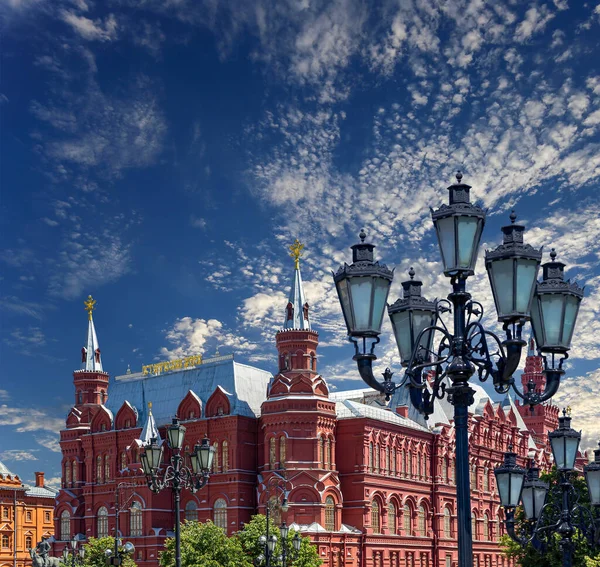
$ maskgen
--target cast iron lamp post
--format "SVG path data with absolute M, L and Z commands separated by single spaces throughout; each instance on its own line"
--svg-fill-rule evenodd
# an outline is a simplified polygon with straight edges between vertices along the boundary
M 182 488 L 187 488 L 193 493 L 205 486 L 208 481 L 215 450 L 211 445 L 208 438 L 204 437 L 201 444 L 195 444 L 194 451 L 190 456 L 191 469 L 184 465 L 185 456 L 181 455 L 186 428 L 180 424 L 178 419 L 174 418 L 171 425 L 167 429 L 167 435 L 168 445 L 172 452 L 170 463 L 163 472 L 159 471 L 162 462 L 164 446 L 158 444 L 156 439 L 152 439 L 150 444 L 143 448 L 140 456 L 142 467 L 150 490 L 157 494 L 166 488 L 171 488 L 174 497 L 175 511 L 175 567 L 181 567 L 180 532 L 180 496 Z
M 281 507 L 282 512 L 287 512 L 289 508 L 288 495 L 285 478 L 278 475 L 274 475 L 269 478 L 266 488 L 266 535 L 260 535 L 259 542 L 263 549 L 263 554 L 258 557 L 259 563 L 264 563 L 265 567 L 271 567 L 274 563 L 274 553 L 277 542 L 277 536 L 273 534 L 269 535 L 269 523 L 271 512 L 272 498 L 274 492 L 278 502 L 282 496 Z M 281 540 L 282 551 L 281 555 L 277 558 L 282 567 L 287 567 L 288 551 L 288 544 L 287 540 L 289 528 L 284 520 L 279 529 Z M 296 553 L 300 548 L 301 542 L 301 538 L 297 532 L 292 540 L 293 548 Z
M 505 514 L 505 524 L 508 535 L 523 548 L 531 543 L 542 554 L 546 549 L 550 538 L 556 533 L 560 537 L 559 545 L 562 553 L 563 567 L 572 567 L 574 544 L 573 539 L 576 529 L 580 531 L 592 547 L 596 547 L 600 544 L 596 519 L 600 505 L 600 449 L 595 450 L 595 460 L 584 467 L 584 473 L 588 487 L 591 509 L 578 503 L 579 498 L 570 479 L 573 473 L 581 434 L 570 427 L 571 417 L 564 411 L 563 416 L 559 418 L 559 428 L 549 434 L 552 451 L 559 478 L 559 482 L 551 488 L 539 478 L 539 469 L 532 465 L 527 471 L 516 464 L 516 454 L 510 450 L 504 457 L 504 464 L 495 470 L 499 495 Z M 517 529 L 515 520 L 515 509 L 522 502 L 525 519 Z M 547 504 L 546 499 L 549 492 L 554 496 Z
M 120 538 L 115 537 L 115 549 L 113 550 L 109 548 L 105 549 L 106 563 L 107 565 L 118 566 L 122 565 L 126 556 L 134 554 L 135 550 L 135 546 L 130 542 L 126 542 L 122 547 L 120 544 Z
M 456 474 L 458 513 L 458 545 L 459 567 L 472 567 L 472 548 L 468 436 L 468 407 L 475 401 L 468 381 L 475 372 L 481 382 L 491 377 L 496 392 L 507 393 L 511 387 L 530 406 L 543 402 L 556 393 L 563 373 L 562 362 L 567 356 L 583 289 L 576 284 L 564 280 L 564 264 L 555 261 L 556 255 L 553 250 L 550 262 L 544 264 L 542 282 L 536 282 L 542 252 L 523 242 L 524 226 L 516 224 L 514 211 L 510 216 L 511 224 L 502 228 L 504 242 L 494 250 L 486 252 L 485 261 L 499 320 L 507 337 L 503 340 L 482 326 L 483 307 L 466 291 L 466 281 L 474 272 L 486 212 L 470 202 L 470 186 L 462 183 L 462 174 L 458 171 L 455 184 L 449 187 L 449 202 L 431 213 L 439 243 L 445 274 L 450 280 L 452 291 L 447 298 L 431 302 L 421 296 L 422 281 L 414 280 L 415 270 L 408 271 L 411 279 L 402 283 L 404 297 L 387 307 L 405 375 L 399 386 L 393 383 L 389 367 L 383 374 L 383 382 L 376 379 L 372 368 L 389 290 L 394 271 L 374 260 L 374 245 L 364 242 L 366 234 L 360 231 L 361 242 L 352 246 L 353 264 L 343 266 L 333 275 L 348 332 L 348 337 L 355 347 L 355 358 L 362 380 L 389 399 L 396 389 L 407 383 L 412 405 L 427 418 L 434 410 L 434 401 L 446 395 L 453 406 L 456 444 Z M 532 381 L 525 392 L 519 392 L 512 375 L 518 366 L 525 341 L 522 337 L 523 325 L 531 319 L 538 348 L 544 357 L 546 384 L 544 392 L 535 392 Z M 449 329 L 441 316 L 450 311 L 453 315 L 453 328 Z M 441 336 L 436 349 L 433 344 L 435 334 Z
M 78 542 L 77 538 L 73 538 L 70 542 L 70 546 L 65 547 L 62 552 L 63 558 L 63 562 L 67 563 L 69 555 L 71 555 L 71 567 L 75 567 L 77 563 L 81 564 L 85 556 L 85 550 L 83 546 L 78 548 Z

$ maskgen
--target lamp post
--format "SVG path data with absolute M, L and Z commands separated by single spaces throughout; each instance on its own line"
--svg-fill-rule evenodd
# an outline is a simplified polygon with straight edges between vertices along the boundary
M 265 567 L 271 567 L 275 564 L 274 554 L 277 542 L 277 536 L 269 533 L 270 525 L 271 507 L 277 505 L 272 502 L 273 496 L 276 496 L 278 503 L 280 497 L 282 498 L 281 505 L 281 510 L 286 513 L 289 509 L 288 496 L 288 492 L 285 478 L 278 475 L 274 475 L 269 478 L 266 487 L 266 535 L 260 535 L 259 542 L 263 549 L 263 554 L 258 558 L 260 563 L 264 563 Z M 282 567 L 287 567 L 287 561 L 290 554 L 288 548 L 288 541 L 289 528 L 284 520 L 279 528 L 282 550 L 281 555 L 277 558 Z M 292 540 L 293 549 L 296 553 L 300 548 L 301 542 L 301 538 L 297 532 Z
M 63 561 L 66 565 L 70 554 L 71 556 L 71 567 L 76 567 L 76 564 L 81 564 L 85 556 L 85 548 L 82 546 L 78 548 L 78 542 L 77 538 L 73 538 L 70 542 L 70 546 L 65 547 L 62 552 L 63 557 Z
M 191 469 L 185 466 L 185 456 L 181 455 L 186 428 L 180 424 L 178 419 L 174 418 L 171 425 L 167 429 L 167 439 L 168 445 L 172 452 L 170 463 L 164 470 L 160 471 L 163 455 L 164 445 L 158 444 L 156 439 L 152 439 L 150 443 L 142 449 L 140 457 L 143 470 L 150 490 L 156 494 L 169 487 L 173 492 L 175 508 L 175 561 L 176 567 L 181 567 L 180 532 L 180 497 L 182 488 L 187 488 L 193 493 L 205 486 L 208 481 L 215 450 L 211 445 L 208 438 L 204 437 L 201 443 L 195 445 L 194 452 L 190 455 Z
M 135 551 L 135 546 L 131 542 L 127 542 L 121 546 L 121 542 L 120 538 L 116 537 L 115 540 L 115 546 L 114 550 L 109 548 L 105 549 L 106 564 L 111 565 L 117 567 L 123 564 L 125 558 L 129 555 L 133 555 Z
M 564 264 L 555 261 L 556 253 L 551 254 L 551 262 L 544 264 L 542 282 L 536 282 L 542 252 L 523 242 L 524 226 L 517 224 L 514 212 L 510 215 L 511 224 L 503 227 L 503 243 L 494 250 L 486 252 L 486 265 L 498 318 L 507 337 L 503 340 L 482 326 L 483 308 L 466 290 L 466 281 L 474 272 L 486 211 L 470 202 L 470 186 L 462 182 L 462 174 L 458 171 L 455 184 L 449 186 L 449 203 L 431 212 L 439 244 L 445 274 L 450 280 L 452 291 L 447 298 L 430 302 L 421 295 L 422 282 L 414 279 L 415 273 L 411 267 L 409 280 L 402 283 L 403 297 L 387 307 L 405 375 L 398 386 L 392 380 L 393 373 L 388 367 L 383 374 L 383 381 L 378 380 L 373 373 L 374 349 L 380 341 L 381 323 L 394 271 L 374 260 L 374 245 L 365 242 L 365 231 L 360 232 L 361 242 L 352 246 L 353 263 L 342 266 L 333 276 L 350 340 L 354 345 L 358 370 L 365 383 L 389 398 L 397 388 L 407 384 L 412 405 L 426 418 L 433 413 L 435 400 L 446 396 L 454 408 L 458 518 L 458 545 L 459 567 L 472 567 L 472 549 L 468 433 L 468 408 L 475 400 L 468 380 L 476 373 L 481 382 L 491 377 L 496 392 L 507 393 L 511 387 L 531 407 L 548 399 L 557 391 L 583 292 L 581 287 L 564 279 Z M 523 326 L 530 318 L 540 353 L 544 354 L 546 382 L 545 392 L 535 392 L 531 382 L 525 392 L 520 392 L 512 376 L 518 366 L 525 341 L 522 337 Z M 453 313 L 453 326 L 446 325 L 443 315 Z M 434 336 L 441 337 L 435 347 Z
M 532 464 L 527 471 L 516 464 L 516 455 L 511 451 L 505 454 L 503 465 L 495 469 L 499 495 L 505 514 L 505 524 L 508 535 L 523 548 L 531 543 L 539 552 L 544 553 L 553 534 L 557 533 L 564 567 L 572 567 L 574 547 L 573 538 L 576 530 L 580 531 L 592 547 L 597 547 L 600 543 L 596 519 L 600 505 L 600 449 L 595 450 L 595 461 L 583 467 L 588 489 L 592 508 L 584 506 L 578 502 L 579 498 L 571 481 L 581 435 L 571 427 L 571 418 L 565 410 L 559 420 L 559 428 L 549 434 L 553 456 L 560 481 L 551 488 L 539 478 L 539 469 Z M 523 507 L 524 520 L 517 529 L 515 518 L 515 509 L 521 502 Z M 552 497 L 549 502 L 545 502 L 549 493 Z

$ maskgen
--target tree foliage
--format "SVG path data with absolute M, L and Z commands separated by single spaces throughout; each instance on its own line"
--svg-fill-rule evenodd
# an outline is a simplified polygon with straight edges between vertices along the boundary
M 255 515 L 236 536 L 240 541 L 245 552 L 251 557 L 253 561 L 257 561 L 258 557 L 265 552 L 258 541 L 261 535 L 266 535 L 267 522 L 265 515 Z M 323 563 L 319 557 L 317 549 L 311 542 L 309 537 L 302 537 L 300 549 L 296 558 L 293 546 L 293 539 L 296 533 L 295 531 L 289 530 L 286 543 L 287 545 L 287 563 L 288 567 L 318 567 Z M 277 544 L 273 555 L 278 558 L 282 553 L 282 543 L 278 526 L 269 520 L 269 534 L 275 534 L 277 537 Z
M 259 564 L 258 558 L 265 552 L 259 541 L 260 535 L 266 535 L 266 518 L 262 515 L 256 515 L 245 525 L 243 529 L 230 537 L 227 536 L 222 528 L 216 526 L 211 522 L 201 523 L 193 521 L 183 523 L 181 527 L 181 567 L 252 567 Z M 287 543 L 288 556 L 287 563 L 288 567 L 319 567 L 322 563 L 318 556 L 317 550 L 308 537 L 303 537 L 297 557 L 294 556 L 292 543 L 295 532 L 290 530 L 288 534 Z M 175 567 L 175 538 L 168 538 L 165 543 L 165 549 L 160 556 L 160 566 L 165 567 Z M 269 534 L 275 534 L 278 539 L 274 557 L 282 554 L 279 528 L 269 521 Z M 280 564 L 274 560 L 271 564 L 275 567 Z
M 95 538 L 91 537 L 84 547 L 85 551 L 82 567 L 106 567 L 106 557 L 105 553 L 106 549 L 114 550 L 115 542 L 114 537 L 109 537 Z M 136 563 L 132 557 L 128 555 L 125 555 L 122 567 L 136 567 Z M 71 564 L 68 559 L 66 565 L 70 566 Z
M 245 553 L 239 540 L 235 537 L 227 537 L 223 529 L 215 525 L 210 520 L 203 524 L 192 520 L 182 523 L 181 530 L 181 567 L 253 567 L 250 557 Z M 165 550 L 160 555 L 160 566 L 165 567 L 175 567 L 175 538 L 168 538 L 165 543 Z
M 563 561 L 563 554 L 559 545 L 560 538 L 556 534 L 548 539 L 548 545 L 541 554 L 531 543 L 523 548 L 516 542 L 506 535 L 501 538 L 500 544 L 506 556 L 514 560 L 515 564 L 524 567 L 562 567 Z M 592 550 L 586 538 L 577 530 L 573 539 L 574 546 L 573 561 L 573 567 L 600 567 L 600 551 Z M 541 479 L 549 483 L 550 487 L 546 502 L 560 506 L 559 493 L 552 491 L 553 487 L 559 486 L 560 480 L 558 471 L 554 467 L 552 471 L 540 474 Z M 589 497 L 585 480 L 582 476 L 575 473 L 569 479 L 573 485 L 580 505 L 589 506 Z M 525 521 L 522 508 L 518 508 L 516 514 L 516 530 Z

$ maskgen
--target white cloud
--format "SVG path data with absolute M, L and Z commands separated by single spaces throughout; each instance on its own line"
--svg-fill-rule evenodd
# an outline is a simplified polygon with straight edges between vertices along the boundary
M 63 10 L 61 16 L 63 20 L 73 28 L 73 30 L 86 40 L 109 41 L 116 39 L 118 26 L 115 16 L 111 13 L 103 22 L 99 19 L 94 20 L 78 15 L 71 11 Z
M 0 452 L 0 460 L 11 461 L 34 461 L 38 460 L 34 453 L 32 451 L 20 450 L 7 450 Z
M 519 42 L 523 42 L 531 38 L 535 34 L 543 30 L 550 19 L 552 19 L 554 16 L 549 10 L 547 6 L 543 5 L 538 6 L 534 5 L 526 11 L 525 19 L 520 22 L 516 30 L 515 39 Z
M 11 407 L 3 403 L 0 407 L 0 426 L 11 426 L 17 433 L 41 431 L 47 431 L 56 433 L 64 427 L 64 419 L 49 415 L 46 411 L 35 408 Z
M 229 353 L 251 352 L 257 349 L 258 345 L 241 336 L 226 329 L 221 321 L 214 319 L 194 319 L 190 317 L 183 317 L 176 320 L 174 324 L 165 331 L 165 336 L 171 347 L 161 347 L 159 356 L 174 359 L 186 356 L 206 353 L 208 348 L 215 350 L 219 348 L 222 354 Z

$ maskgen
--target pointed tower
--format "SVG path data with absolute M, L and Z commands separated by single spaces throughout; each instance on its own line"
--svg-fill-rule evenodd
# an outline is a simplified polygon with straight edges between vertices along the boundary
M 558 419 L 559 409 L 549 401 L 531 408 L 527 405 L 525 406 L 521 405 L 520 401 L 516 401 L 516 406 L 523 420 L 530 431 L 535 442 L 538 447 L 547 446 L 548 442 L 548 433 L 558 427 Z M 536 353 L 534 338 L 530 337 L 528 344 L 528 349 L 524 371 L 521 377 L 523 391 L 528 391 L 530 388 L 539 393 L 543 392 L 546 383 L 543 371 L 543 358 Z
M 151 443 L 152 439 L 156 440 L 159 445 L 162 442 L 159 431 L 152 413 L 152 402 L 148 402 L 148 416 L 144 427 L 139 438 L 135 441 L 138 441 L 140 446 L 145 446 Z
M 84 302 L 85 308 L 88 313 L 88 326 L 86 346 L 81 348 L 81 369 L 74 372 L 75 398 L 74 412 L 79 414 L 81 424 L 89 424 L 100 406 L 105 404 L 108 394 L 109 375 L 103 369 L 101 355 L 93 319 L 96 301 L 89 295 L 88 299 Z
M 316 522 L 325 526 L 325 499 L 331 496 L 338 504 L 342 501 L 335 461 L 335 429 L 336 421 L 335 402 L 329 400 L 329 392 L 326 382 L 317 372 L 317 359 L 318 333 L 311 328 L 309 314 L 309 305 L 305 297 L 300 270 L 300 262 L 303 246 L 297 239 L 290 248 L 294 264 L 294 270 L 288 303 L 285 307 L 284 326 L 276 335 L 279 372 L 273 379 L 261 408 L 261 429 L 264 435 L 262 458 L 258 460 L 263 479 L 259 486 L 259 512 L 264 513 L 265 503 L 270 496 L 266 488 L 273 476 L 283 477 L 289 494 L 290 509 L 281 519 L 288 523 L 309 524 Z

